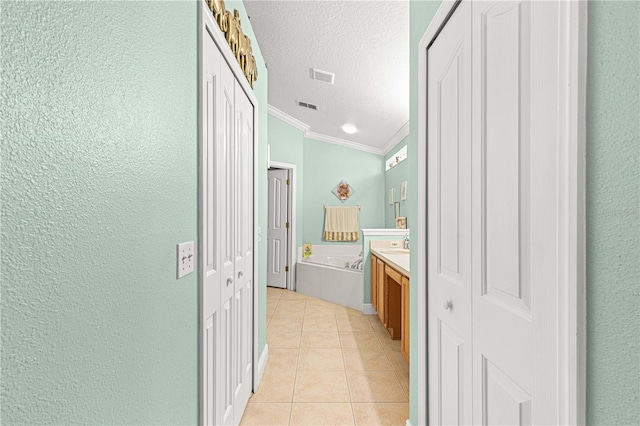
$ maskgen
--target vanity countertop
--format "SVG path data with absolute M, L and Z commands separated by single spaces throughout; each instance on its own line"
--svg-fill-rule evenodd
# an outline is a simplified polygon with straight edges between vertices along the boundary
M 387 263 L 399 272 L 410 278 L 410 257 L 409 250 L 405 251 L 401 249 L 393 248 L 371 248 L 370 252 Z

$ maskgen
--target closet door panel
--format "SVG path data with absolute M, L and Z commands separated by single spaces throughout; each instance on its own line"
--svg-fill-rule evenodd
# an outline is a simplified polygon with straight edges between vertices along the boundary
M 203 27 L 203 68 L 201 76 L 201 108 L 200 165 L 201 171 L 200 216 L 201 238 L 199 249 L 201 269 L 201 328 L 202 332 L 201 353 L 201 368 L 203 377 L 201 381 L 202 413 L 202 423 L 207 424 L 215 424 L 218 420 L 219 413 L 220 383 L 218 372 L 220 366 L 221 352 L 220 332 L 221 302 L 220 283 L 222 274 L 220 259 L 221 248 L 220 225 L 221 217 L 218 207 L 222 190 L 220 177 L 224 176 L 220 169 L 222 165 L 222 158 L 219 154 L 220 114 L 221 107 L 220 88 L 221 84 L 220 67 L 222 58 L 209 33 Z
M 253 108 L 240 85 L 236 82 L 235 114 L 236 134 L 235 183 L 236 201 L 235 247 L 234 252 L 236 275 L 235 296 L 238 312 L 238 334 L 236 344 L 238 365 L 237 370 L 238 375 L 236 383 L 236 418 L 238 422 L 250 397 L 252 386 L 252 340 L 251 327 L 253 320 L 253 162 Z
M 429 319 L 428 326 L 429 352 L 428 356 L 429 384 L 429 424 L 470 424 L 472 416 L 471 386 L 472 341 L 471 306 L 472 284 L 471 257 L 471 4 L 463 0 L 454 12 L 446 25 L 427 51 L 427 92 L 428 104 L 427 141 L 428 163 L 427 170 L 430 190 L 428 196 L 428 301 Z
M 234 289 L 235 327 L 234 346 L 235 362 L 234 369 L 235 373 L 234 382 L 234 396 L 237 402 L 244 385 L 242 371 L 243 363 L 242 354 L 243 356 L 244 333 L 245 329 L 243 321 L 245 302 L 244 285 L 245 279 L 244 274 L 245 264 L 243 235 L 245 230 L 243 218 L 246 214 L 245 187 L 243 183 L 243 177 L 245 165 L 245 147 L 243 143 L 243 131 L 242 127 L 243 113 L 240 100 L 243 93 L 238 83 L 234 81 L 235 88 L 234 113 L 235 138 L 233 148 L 233 154 L 234 170 L 232 176 L 233 181 L 232 185 L 234 196 L 233 248 L 233 257 L 235 274 Z
M 484 15 L 483 72 L 485 84 L 483 94 L 485 101 L 484 124 L 484 137 L 478 141 L 482 146 L 484 161 L 483 210 L 486 246 L 485 274 L 483 291 L 486 296 L 497 300 L 526 315 L 530 315 L 530 229 L 528 215 L 530 208 L 530 109 L 529 105 L 530 55 L 528 41 L 531 36 L 529 26 L 531 16 L 529 3 L 520 3 L 507 8 L 497 6 L 488 10 Z
M 561 73 L 558 60 L 562 55 L 560 35 L 564 30 L 559 6 L 562 2 L 497 1 L 493 2 L 473 2 L 474 78 L 474 169 L 474 270 L 473 327 L 474 421 L 479 424 L 555 424 L 562 423 L 558 416 L 558 296 L 562 274 L 558 266 L 558 243 L 561 239 L 558 202 L 559 172 L 563 136 L 559 124 L 558 111 Z
M 237 307 L 234 289 L 235 274 L 234 251 L 235 211 L 235 190 L 234 186 L 235 160 L 235 128 L 234 124 L 235 106 L 235 80 L 233 74 L 223 59 L 221 66 L 221 132 L 220 153 L 222 160 L 222 191 L 220 195 L 219 209 L 222 217 L 220 227 L 222 250 L 222 262 L 221 301 L 223 308 L 221 330 L 222 334 L 221 338 L 224 346 L 220 373 L 224 381 L 223 386 L 224 392 L 222 404 L 220 424 L 234 424 L 234 406 L 237 377 L 236 345 L 237 327 Z

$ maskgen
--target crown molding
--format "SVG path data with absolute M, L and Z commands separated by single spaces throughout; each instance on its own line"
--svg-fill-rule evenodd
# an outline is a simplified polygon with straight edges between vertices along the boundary
M 309 129 L 309 126 L 276 108 L 271 105 L 268 105 L 267 113 L 271 115 L 300 130 L 306 133 Z
M 382 155 L 386 156 L 396 145 L 409 135 L 410 129 L 409 121 L 407 121 L 391 138 L 387 143 L 382 149 L 383 153 Z
M 321 134 L 313 132 L 307 131 L 305 133 L 305 137 L 310 139 L 342 146 L 366 152 L 372 153 L 378 155 L 383 155 L 381 149 L 379 148 L 366 145 L 343 139 Z
M 378 148 L 344 139 L 309 131 L 310 126 L 300 121 L 271 105 L 267 105 L 267 113 L 300 130 L 304 133 L 304 137 L 315 140 L 342 146 L 382 156 L 384 156 L 403 139 L 409 134 L 409 122 L 406 122 L 392 137 L 383 148 Z

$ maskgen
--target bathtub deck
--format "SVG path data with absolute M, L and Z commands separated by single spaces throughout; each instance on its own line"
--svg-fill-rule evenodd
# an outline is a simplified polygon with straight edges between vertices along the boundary
M 352 270 L 345 268 L 338 268 L 303 262 L 297 262 L 296 292 L 333 303 L 348 307 L 360 311 L 363 309 L 363 273 L 359 270 Z

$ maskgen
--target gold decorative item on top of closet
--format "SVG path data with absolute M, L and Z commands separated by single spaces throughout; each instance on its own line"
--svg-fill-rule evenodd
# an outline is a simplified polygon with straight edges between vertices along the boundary
M 206 2 L 213 15 L 215 21 L 223 33 L 225 33 L 225 38 L 231 50 L 246 78 L 252 88 L 255 81 L 257 80 L 258 74 L 256 61 L 252 51 L 251 39 L 243 33 L 239 11 L 235 8 L 233 13 L 226 10 L 224 0 L 207 0 Z

